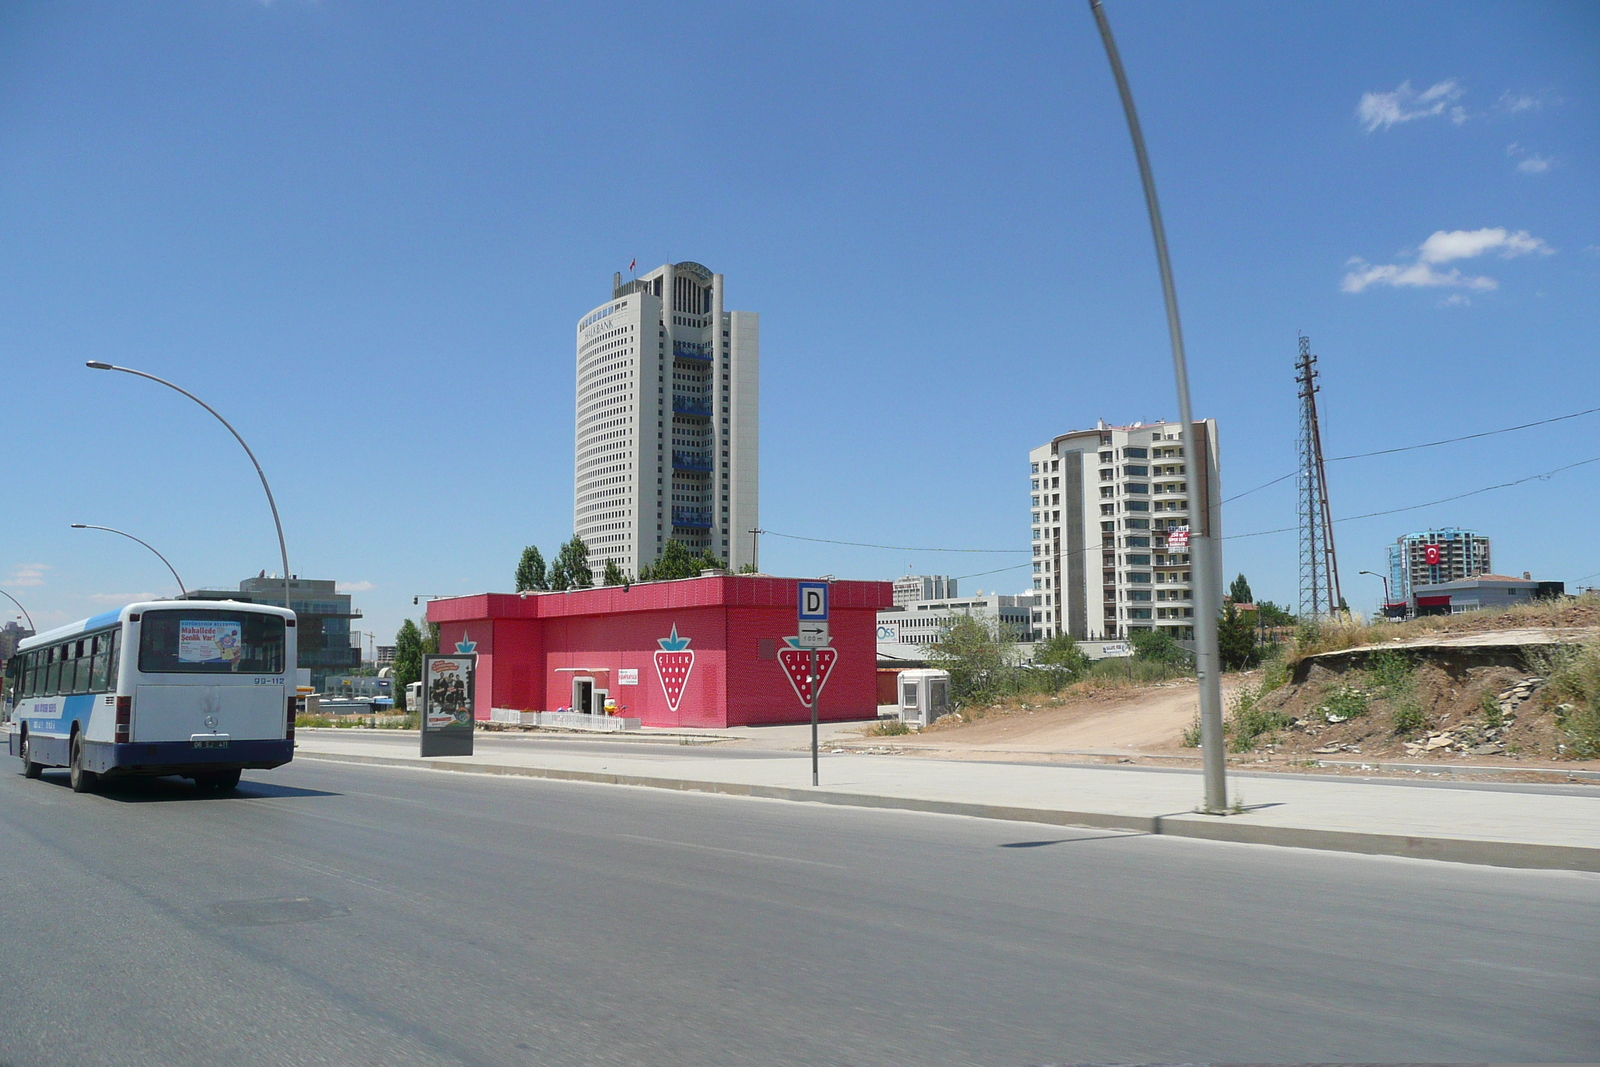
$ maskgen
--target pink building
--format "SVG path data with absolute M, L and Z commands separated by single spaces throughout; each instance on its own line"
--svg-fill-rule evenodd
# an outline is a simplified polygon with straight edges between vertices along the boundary
M 808 653 L 795 647 L 797 580 L 758 576 L 716 576 L 554 593 L 473 595 L 429 602 L 427 619 L 440 625 L 440 649 L 478 652 L 475 717 L 488 720 L 491 707 L 530 711 L 583 710 L 590 694 L 603 689 L 622 716 L 642 719 L 646 725 L 714 727 L 809 720 L 805 676 Z M 889 582 L 837 581 L 830 584 L 830 648 L 819 652 L 819 717 L 824 720 L 871 719 L 877 708 L 876 611 L 893 603 Z

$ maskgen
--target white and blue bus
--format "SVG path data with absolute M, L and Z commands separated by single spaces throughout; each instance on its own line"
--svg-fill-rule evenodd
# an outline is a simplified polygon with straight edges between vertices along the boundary
M 37 778 L 45 767 L 68 767 L 73 790 L 90 791 L 102 777 L 175 775 L 192 778 L 201 789 L 230 790 L 238 784 L 242 769 L 274 768 L 292 760 L 296 709 L 296 618 L 292 610 L 227 601 L 158 601 L 134 604 L 23 640 L 6 668 L 12 700 L 9 753 L 22 759 L 26 777 Z

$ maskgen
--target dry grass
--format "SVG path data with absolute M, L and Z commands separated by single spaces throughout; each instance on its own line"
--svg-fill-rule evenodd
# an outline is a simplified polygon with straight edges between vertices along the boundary
M 1445 616 L 1429 616 L 1398 623 L 1325 623 L 1311 631 L 1303 631 L 1287 654 L 1290 666 L 1310 655 L 1437 634 L 1478 633 L 1498 630 L 1543 627 L 1600 627 L 1600 593 L 1591 591 L 1577 597 L 1519 605 L 1499 611 L 1481 611 Z

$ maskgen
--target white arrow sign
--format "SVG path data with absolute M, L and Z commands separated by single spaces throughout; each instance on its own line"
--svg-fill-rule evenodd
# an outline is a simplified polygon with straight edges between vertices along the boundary
M 829 624 L 825 622 L 803 622 L 798 627 L 798 637 L 800 648 L 816 648 L 827 647 L 830 642 Z

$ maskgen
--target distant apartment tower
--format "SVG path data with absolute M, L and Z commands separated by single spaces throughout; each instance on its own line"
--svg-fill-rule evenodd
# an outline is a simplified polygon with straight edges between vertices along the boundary
M 755 562 L 752 535 L 758 520 L 759 315 L 724 309 L 724 278 L 695 262 L 666 265 L 627 283 L 615 274 L 611 299 L 582 317 L 577 326 L 574 530 L 590 549 L 590 565 L 598 575 L 608 560 L 630 575 L 658 559 L 668 539 L 677 539 L 696 554 L 708 548 L 735 569 Z
M 929 576 L 907 575 L 895 580 L 893 584 L 893 602 L 898 607 L 915 601 L 940 600 L 957 597 L 957 580 L 946 576 Z
M 1096 428 L 1067 433 L 1029 452 L 1030 504 L 1033 585 L 1040 595 L 1032 628 L 1040 641 L 1064 632 L 1079 640 L 1110 640 L 1153 629 L 1165 630 L 1176 640 L 1193 640 L 1193 572 L 1188 548 L 1168 548 L 1168 531 L 1209 519 L 1211 537 L 1221 539 L 1216 421 L 1197 421 L 1192 442 L 1179 422 L 1166 422 L 1117 427 L 1100 422 Z M 1190 501 L 1183 480 L 1192 465 L 1198 477 L 1201 500 Z
M 1392 602 L 1406 601 L 1413 593 L 1416 586 L 1454 582 L 1491 572 L 1490 539 L 1473 531 L 1446 527 L 1402 535 L 1389 549 L 1390 595 Z

